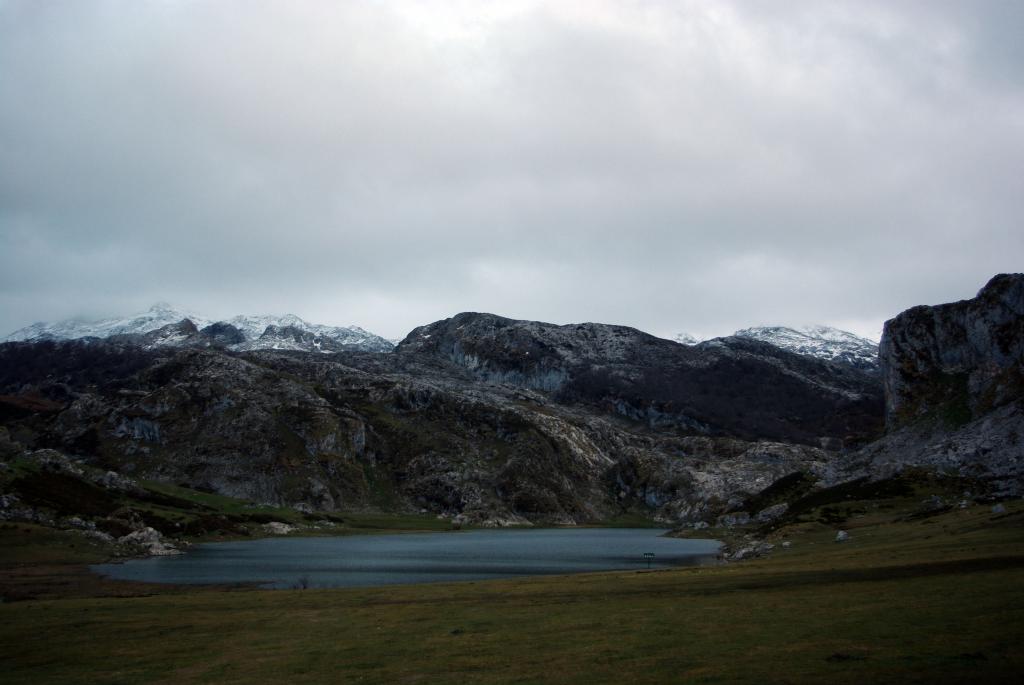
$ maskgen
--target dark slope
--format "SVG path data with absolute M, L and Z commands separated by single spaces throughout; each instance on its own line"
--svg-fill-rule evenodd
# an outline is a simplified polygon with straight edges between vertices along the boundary
M 512 320 L 489 314 L 466 313 L 413 330 L 396 348 L 396 355 L 429 354 L 461 366 L 482 382 L 510 384 L 546 392 L 561 403 L 586 405 L 601 412 L 621 415 L 655 428 L 672 428 L 691 434 L 724 435 L 753 439 L 763 438 L 812 444 L 840 440 L 859 445 L 878 435 L 882 427 L 882 390 L 876 377 L 846 365 L 831 363 L 786 351 L 769 344 L 743 338 L 721 338 L 694 346 L 685 346 L 626 327 L 590 323 L 559 326 L 540 322 Z

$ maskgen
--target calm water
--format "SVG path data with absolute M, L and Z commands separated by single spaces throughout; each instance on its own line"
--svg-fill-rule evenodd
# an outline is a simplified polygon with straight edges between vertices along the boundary
M 487 530 L 452 533 L 407 534 L 301 538 L 279 538 L 194 545 L 185 555 L 132 560 L 123 563 L 92 566 L 95 571 L 119 579 L 186 584 L 255 582 L 271 588 L 295 587 L 305 577 L 310 587 L 361 586 L 502 578 L 524 575 L 562 574 L 592 571 L 647 568 L 644 552 L 655 553 L 651 568 L 707 563 L 715 554 L 720 544 L 710 540 L 689 540 L 661 537 L 665 530 L 649 529 L 549 529 L 541 530 Z

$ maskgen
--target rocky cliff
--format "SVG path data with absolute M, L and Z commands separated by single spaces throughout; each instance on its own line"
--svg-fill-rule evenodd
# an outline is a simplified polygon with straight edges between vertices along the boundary
M 880 350 L 880 361 L 886 397 L 887 422 L 890 428 L 897 428 L 925 417 L 944 418 L 949 422 L 960 423 L 979 417 L 1000 406 L 1024 396 L 1024 274 L 1001 274 L 990 280 L 973 299 L 936 306 L 920 306 L 907 310 L 885 324 Z
M 1024 492 L 1024 290 L 1024 274 L 1002 274 L 991 279 L 973 299 L 943 305 L 913 307 L 886 323 L 880 348 L 880 366 L 885 390 L 888 435 L 857 454 L 852 463 L 879 478 L 910 466 L 922 466 L 979 479 L 981 486 L 1006 495 Z

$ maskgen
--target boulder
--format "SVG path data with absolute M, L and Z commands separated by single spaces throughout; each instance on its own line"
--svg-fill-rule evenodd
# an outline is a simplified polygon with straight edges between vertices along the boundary
M 275 535 L 284 535 L 292 533 L 296 530 L 295 526 L 281 522 L 274 521 L 263 525 L 263 528 L 265 532 Z
M 730 528 L 732 527 L 746 525 L 750 522 L 750 515 L 746 512 L 735 512 L 719 516 L 717 522 L 718 526 Z
M 144 527 L 118 539 L 117 542 L 122 545 L 140 549 L 152 556 L 160 556 L 181 554 L 180 550 L 164 541 L 160 533 L 151 527 Z
M 788 503 L 783 502 L 768 507 L 758 512 L 755 518 L 759 522 L 771 522 L 781 517 L 787 511 L 789 506 Z

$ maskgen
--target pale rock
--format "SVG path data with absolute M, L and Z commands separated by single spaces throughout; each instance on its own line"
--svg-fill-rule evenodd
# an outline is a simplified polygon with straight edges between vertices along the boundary
M 750 522 L 750 515 L 746 512 L 736 512 L 719 516 L 717 522 L 719 526 L 728 528 L 745 525 Z
M 773 521 L 785 514 L 789 507 L 788 503 L 783 502 L 766 508 L 757 513 L 756 518 L 757 522 L 768 522 Z
M 122 537 L 117 540 L 118 543 L 127 546 L 138 547 L 146 551 L 150 556 L 164 556 L 181 554 L 181 551 L 164 541 L 160 533 L 154 529 L 147 526 Z

